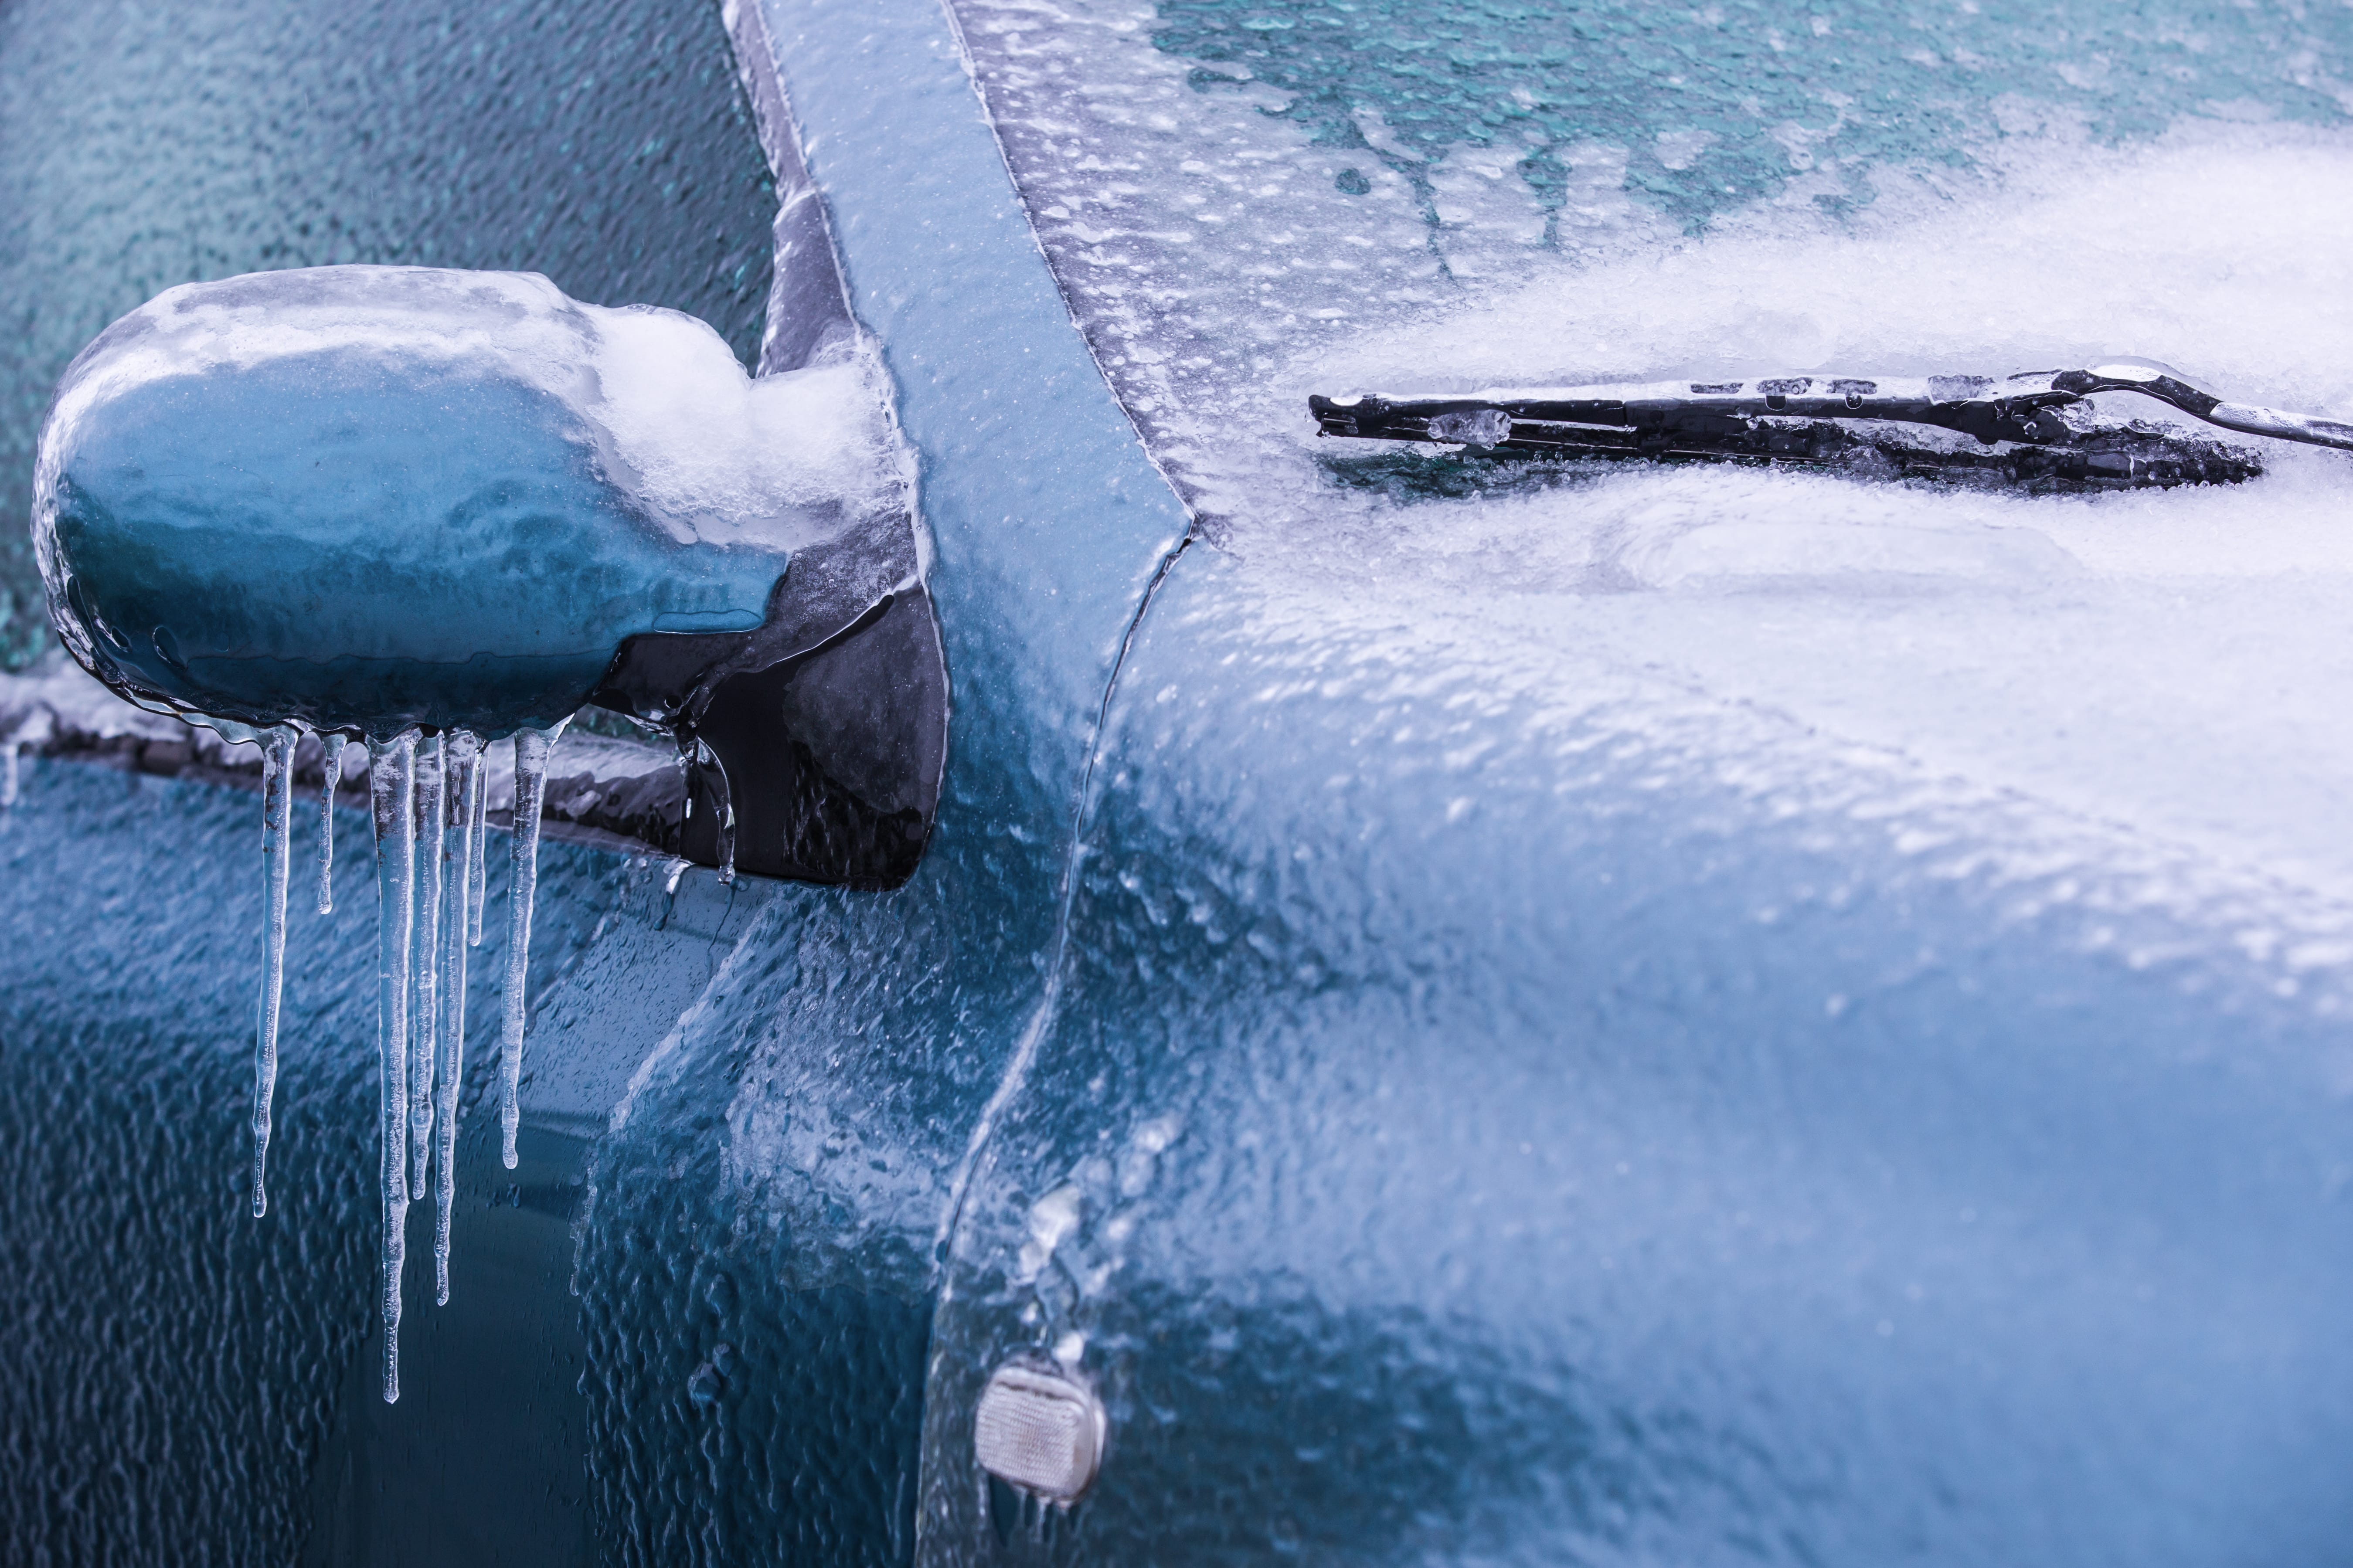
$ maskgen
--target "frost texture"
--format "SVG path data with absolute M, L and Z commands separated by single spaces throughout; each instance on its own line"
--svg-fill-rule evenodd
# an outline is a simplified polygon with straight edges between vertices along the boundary
M 2277 447 L 2252 485 L 2077 501 L 1744 471 L 1359 453 L 1313 437 L 1305 394 L 1775 374 L 2000 374 L 2137 352 L 2179 362 L 2237 399 L 2345 413 L 2353 335 L 2315 305 L 2348 284 L 2346 138 L 2305 128 L 2190 126 L 2124 148 L 2062 133 L 2000 145 L 1978 165 L 1850 169 L 1879 199 L 1842 216 L 1797 198 L 1729 209 L 1695 239 L 1625 189 L 1642 146 L 1590 146 L 1553 244 L 1508 144 L 1429 159 L 1434 225 L 1395 164 L 1309 135 L 1282 82 L 1198 87 L 1140 5 L 956 0 L 1012 168 L 1082 328 L 1207 535 L 1169 570 L 1122 664 L 1082 829 L 1055 1016 L 969 1190 L 928 1345 L 923 1561 L 981 1560 L 1008 1520 L 971 1475 L 974 1403 L 989 1367 L 1073 1351 L 1115 1405 L 1117 1477 L 1052 1554 L 1193 1561 L 1699 1561 L 1745 1553 L 1873 1563 L 1914 1552 L 1919 1519 L 1952 1521 L 1982 1556 L 2198 1559 L 2252 1529 L 2326 1555 L 2335 1479 L 2285 1438 L 2254 1472 L 2213 1463 L 2246 1431 L 2333 1431 L 2346 1365 L 2313 1279 L 2344 1272 L 2324 1176 L 2338 1147 L 2353 879 L 2344 827 L 2348 463 Z M 1763 73 L 1757 30 L 1655 11 L 1641 24 L 1690 37 L 1693 79 Z M 1398 9 L 1242 5 L 1270 58 L 1323 47 L 1312 26 L 1398 14 Z M 1451 38 L 1377 63 L 1451 93 L 1479 64 Z M 1560 84 L 1600 86 L 1614 57 L 1558 37 Z M 1681 64 L 1658 67 L 1641 112 L 1671 120 Z M 2284 1345 L 2264 1386 L 2226 1344 Z M 1412 154 L 1397 116 L 1366 131 Z
M 955 5 L 1039 236 L 1103 364 L 1210 539 L 1262 566 L 1373 597 L 1409 623 L 1524 605 L 1563 630 L 1529 645 L 1530 659 L 1555 659 L 1571 624 L 1633 668 L 1665 668 L 1725 702 L 1767 704 L 1800 725 L 2274 872 L 2333 897 L 2353 897 L 2353 858 L 2333 825 L 2353 745 L 2330 694 L 2345 677 L 2334 605 L 2353 566 L 2342 519 L 2353 476 L 2341 456 L 2261 442 L 2269 472 L 2256 483 L 2080 501 L 1742 470 L 1532 462 L 1346 448 L 1315 439 L 1305 395 L 1766 374 L 1997 374 L 2138 353 L 2172 361 L 2233 399 L 2338 415 L 2353 412 L 2353 331 L 2309 304 L 2353 287 L 2353 226 L 2343 205 L 2310 198 L 2353 180 L 2353 144 L 2339 131 L 2167 119 L 2179 104 L 2158 93 L 2109 127 L 2123 145 L 2084 136 L 2052 99 L 2009 101 L 2008 140 L 1970 144 L 1970 170 L 1939 161 L 1937 142 L 1870 149 L 1837 175 L 1874 194 L 1866 208 L 1825 212 L 1801 157 L 1762 135 L 1721 155 L 1789 159 L 1778 195 L 1719 209 L 1698 238 L 1624 188 L 1645 147 L 1585 143 L 1569 198 L 1547 220 L 1508 161 L 1478 174 L 1479 147 L 1368 111 L 1411 60 L 1352 55 L 1333 37 L 1242 23 L 1287 19 L 1271 8 L 1168 7 L 1092 0 L 1049 10 L 990 0 Z M 1219 47 L 1353 86 L 1368 137 L 1417 162 L 1438 194 L 1431 223 L 1396 159 L 1373 163 L 1262 81 L 1198 86 L 1208 17 L 1230 16 Z M 1560 55 L 1498 64 L 1504 83 L 1557 97 L 1595 87 L 1599 66 L 1564 42 Z M 2200 58 L 2286 115 L 2302 100 L 2257 52 Z M 1725 34 L 1678 16 L 1699 65 L 1728 70 Z M 2353 57 L 2333 20 L 2313 40 L 2322 61 Z M 2109 399 L 2103 416 L 2146 416 L 2146 403 Z M 1827 36 L 1849 52 L 1877 47 L 1853 29 Z M 1361 196 L 1333 183 L 1351 166 L 1368 175 Z
M 1161 0 L 1147 25 L 1158 50 L 1198 64 L 1187 79 L 1196 92 L 1229 95 L 1250 88 L 1282 97 L 1268 108 L 1352 162 L 1335 184 L 1365 194 L 1367 167 L 1414 181 L 1433 218 L 1459 212 L 1466 182 L 1493 184 L 1502 202 L 1518 197 L 1537 232 L 1571 205 L 1575 170 L 1604 147 L 1618 149 L 1624 194 L 1691 226 L 1787 188 L 1829 206 L 1870 201 L 1873 168 L 1911 158 L 1958 164 L 2030 96 L 2105 140 L 2151 134 L 2182 113 L 2222 113 L 2257 104 L 2280 118 L 2342 124 L 2347 105 L 2318 63 L 2353 52 L 2353 21 L 2342 11 L 2252 5 L 2225 11 L 2180 0 L 2140 0 L 2126 28 L 2089 0 L 1973 0 L 1966 5 L 1817 0 L 1799 14 L 1762 0 L 1730 0 L 1693 10 L 1586 3 L 1543 12 L 1492 0 Z

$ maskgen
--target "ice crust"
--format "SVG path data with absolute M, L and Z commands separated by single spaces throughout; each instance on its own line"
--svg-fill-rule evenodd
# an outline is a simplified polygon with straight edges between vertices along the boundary
M 2269 472 L 2251 484 L 2091 498 L 2043 498 L 1741 469 L 1499 464 L 1315 439 L 1304 395 L 1772 374 L 1999 374 L 2142 353 L 2172 362 L 2231 398 L 2331 416 L 2353 412 L 2353 325 L 2327 305 L 2353 284 L 2353 138 L 2324 129 L 2204 121 L 2137 145 L 2101 145 L 2021 101 L 2004 110 L 2018 136 L 1971 149 L 1974 165 L 1869 169 L 1870 205 L 1826 216 L 1803 181 L 1689 237 L 1620 189 L 1627 149 L 1585 148 L 1550 245 L 1516 179 L 1477 177 L 1468 146 L 1432 161 L 1440 223 L 1424 225 L 1407 181 L 1272 114 L 1280 95 L 1251 82 L 1204 94 L 1187 83 L 1192 64 L 1150 47 L 1147 7 L 1116 1 L 1054 8 L 960 0 L 956 8 L 1041 239 L 1101 361 L 1211 541 L 1266 571 L 1434 625 L 1508 613 L 1531 670 L 1604 657 L 1913 767 L 2027 798 L 2065 818 L 2353 902 L 2353 846 L 2339 803 L 2353 765 L 2341 605 L 2353 586 L 2353 467 L 2340 455 L 2259 441 Z M 2156 405 L 2125 395 L 2099 399 L 2104 416 L 2158 417 Z M 1372 172 L 1366 195 L 1335 189 L 1344 164 Z M 1466 180 L 1487 205 L 1448 205 Z
M 1796 727 L 1848 740 L 2337 899 L 2353 900 L 2353 868 L 2340 801 L 2353 769 L 2342 605 L 2353 583 L 2353 468 L 2343 456 L 2259 441 L 2270 472 L 2252 484 L 2094 498 L 2036 498 L 1737 470 L 1624 471 L 1454 500 L 1383 495 L 1321 502 L 1345 465 L 1301 439 L 1285 464 L 1329 531 L 1362 546 L 1350 569 L 1393 582 L 1417 577 L 1452 595 L 1556 595 L 1564 629 L 1637 667 L 1670 668 L 1724 701 L 1768 706 Z M 2003 179 L 1947 198 L 1891 199 L 1871 223 L 1845 231 L 1760 218 L 1711 239 L 1558 270 L 1318 353 L 1299 377 L 1366 387 L 1442 365 L 1458 385 L 1593 366 L 1657 374 L 1755 374 L 1768 365 L 1867 374 L 1983 366 L 1996 373 L 2136 351 L 2169 359 L 2241 399 L 2332 415 L 2353 409 L 2353 331 L 2322 302 L 2353 284 L 2353 142 L 2321 133 L 2207 130 L 2123 153 L 2058 144 L 2016 153 Z M 2147 402 L 2116 395 L 2102 412 L 2147 418 Z M 1304 545 L 1300 511 L 1265 541 Z
M 501 1159 L 513 1168 L 540 826 L 553 745 L 630 637 L 758 628 L 796 552 L 906 526 L 904 475 L 871 359 L 854 353 L 753 382 L 708 325 L 671 310 L 576 305 L 538 275 L 342 266 L 265 274 L 172 289 L 103 332 L 69 368 L 44 429 L 36 477 L 35 540 L 56 626 L 76 660 L 123 695 L 240 742 L 266 740 L 267 929 L 255 1064 L 251 1212 L 263 1217 L 283 969 L 292 752 L 302 731 L 365 741 L 377 877 L 380 1258 L 383 1398 L 397 1400 L 407 1205 L 435 1194 L 435 1300 L 446 1304 L 467 949 L 480 941 L 486 740 L 513 734 L 512 867 L 501 1070 Z M 332 907 L 332 793 L 341 744 L 332 747 L 317 850 L 319 909 Z M 16 751 L 34 732 L 12 722 L 0 792 L 13 796 Z
M 886 412 L 865 363 L 850 360 L 752 382 L 708 325 L 668 310 L 580 306 L 537 275 L 343 266 L 264 274 L 172 289 L 109 329 L 69 369 L 45 428 L 36 479 L 36 537 L 55 621 L 84 664 L 111 668 L 159 703 L 258 724 L 286 721 L 385 738 L 417 724 L 495 734 L 559 721 L 583 703 L 622 639 L 643 633 L 745 630 L 758 625 L 792 553 L 872 524 L 903 507 Z

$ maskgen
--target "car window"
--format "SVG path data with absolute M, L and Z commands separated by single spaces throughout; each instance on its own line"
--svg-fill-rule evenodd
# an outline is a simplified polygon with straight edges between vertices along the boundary
M 110 322 L 173 284 L 256 270 L 348 261 L 540 270 L 576 300 L 667 305 L 709 320 L 748 364 L 759 353 L 776 200 L 717 8 L 696 1 L 486 7 L 433 0 L 346 14 L 265 0 L 141 7 L 27 0 L 0 8 L 0 515 L 15 521 L 0 531 L 0 663 L 18 667 L 48 644 L 41 593 L 26 531 L 34 446 L 49 395 L 70 357 Z

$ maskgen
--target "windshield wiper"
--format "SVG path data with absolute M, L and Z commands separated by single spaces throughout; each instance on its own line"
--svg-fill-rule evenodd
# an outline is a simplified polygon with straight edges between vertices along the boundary
M 2256 451 L 2162 425 L 2099 419 L 2086 401 L 2096 393 L 2137 392 L 2225 430 L 2353 450 L 2353 424 L 2225 401 L 2160 363 L 2126 359 L 2084 369 L 2023 373 L 2000 379 L 1978 375 L 1875 378 L 1821 376 L 1504 390 L 1446 396 L 1310 396 L 1310 407 L 1324 436 L 1446 444 L 1507 454 L 1746 461 L 1938 478 L 1971 477 L 2054 487 L 2105 489 L 2244 480 L 2263 471 Z

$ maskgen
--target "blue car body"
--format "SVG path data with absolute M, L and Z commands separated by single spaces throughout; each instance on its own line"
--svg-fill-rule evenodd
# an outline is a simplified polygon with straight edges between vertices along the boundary
M 2335 903 L 1831 735 L 1633 658 L 1574 594 L 1452 592 L 1208 526 L 1233 486 L 1174 460 L 1039 232 L 953 16 L 926 0 L 742 0 L 730 22 L 781 180 L 776 300 L 839 288 L 887 366 L 917 480 L 954 706 L 936 828 L 913 879 L 891 892 L 738 881 L 604 843 L 545 847 L 522 1167 L 498 1169 L 479 1089 L 470 1092 L 452 1302 L 412 1310 L 399 1405 L 373 1397 L 368 899 L 353 856 L 333 917 L 296 917 L 271 1218 L 245 1217 L 241 1132 L 260 896 L 250 794 L 53 757 L 32 761 L 0 851 L 0 1168 L 8 1188 L 4 1531 L 25 1560 L 996 1563 L 2322 1563 L 2345 1555 L 2353 1112 Z M 1068 1509 L 1027 1499 L 978 1464 L 975 1408 L 1002 1365 L 1057 1367 L 1101 1398 L 1109 1437 L 1095 1484 Z M 485 950 L 470 1014 L 490 1027 L 501 964 Z

